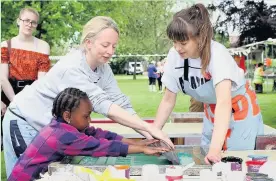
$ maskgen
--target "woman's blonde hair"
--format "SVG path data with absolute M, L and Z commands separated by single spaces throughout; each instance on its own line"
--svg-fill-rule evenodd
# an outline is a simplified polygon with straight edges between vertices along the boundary
M 91 19 L 91 20 L 87 22 L 83 28 L 81 40 L 81 44 L 84 44 L 85 40 L 88 39 L 93 38 L 98 34 L 105 29 L 110 28 L 111 28 L 117 32 L 119 35 L 119 29 L 115 21 L 109 17 L 102 16 L 98 16 Z
M 30 7 L 26 7 L 26 8 L 21 9 L 18 17 L 21 18 L 22 14 L 27 11 L 32 13 L 36 15 L 38 18 L 39 20 L 40 16 L 37 10 L 34 9 Z

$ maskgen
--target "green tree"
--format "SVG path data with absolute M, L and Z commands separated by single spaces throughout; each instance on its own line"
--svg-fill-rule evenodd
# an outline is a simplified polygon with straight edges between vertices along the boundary
M 221 3 L 217 5 L 210 5 L 208 9 L 214 10 L 218 10 L 225 15 L 219 17 L 215 28 L 224 31 L 225 34 L 228 30 L 229 24 L 231 24 L 233 28 L 239 30 L 240 34 L 240 38 L 239 41 L 240 45 L 248 44 L 253 42 L 266 40 L 271 37 L 276 37 L 276 5 L 269 6 L 263 1 L 265 0 L 260 1 L 246 0 L 240 0 L 239 2 L 232 0 L 224 0 L 226 1 L 221 1 Z
M 218 42 L 219 42 L 225 46 L 226 48 L 230 48 L 230 43 L 228 34 L 224 33 L 226 32 L 222 32 L 216 31 L 214 29 L 214 39 Z
M 18 34 L 18 30 L 16 23 L 20 9 L 28 6 L 36 9 L 40 14 L 40 19 L 35 36 L 48 42 L 51 47 L 51 55 L 62 55 L 73 45 L 79 44 L 82 28 L 85 23 L 95 16 L 110 16 L 116 21 L 120 29 L 120 40 L 116 54 L 156 54 L 166 53 L 171 45 L 168 40 L 165 33 L 166 27 L 172 15 L 171 11 L 173 3 L 169 1 L 79 1 L 74 0 L 70 1 L 1 1 L 1 30 L 2 34 L 1 37 L 2 41 L 10 38 Z
M 27 7 L 33 7 L 38 11 L 40 15 L 40 19 L 39 24 L 35 33 L 35 37 L 41 38 L 48 42 L 51 46 L 55 43 L 59 44 L 60 39 L 66 40 L 70 37 L 75 42 L 75 31 L 80 31 L 82 22 L 86 20 L 81 18 L 77 16 L 85 9 L 81 2 L 77 2 L 55 1 L 2 1 L 1 4 L 1 25 L 2 39 L 8 39 L 18 34 L 18 29 L 16 25 L 16 20 L 18 16 L 20 9 Z
M 140 54 L 163 54 L 167 52 L 171 44 L 166 36 L 166 27 L 168 23 L 172 16 L 171 8 L 173 4 L 169 1 L 132 1 L 124 10 L 123 8 L 123 13 L 127 19 L 124 25 L 122 25 L 123 29 L 121 38 L 121 42 L 122 42 L 118 48 L 117 54 L 123 53 Z M 134 72 L 133 79 L 136 79 L 136 70 L 134 67 Z
M 21 9 L 25 7 L 33 7 L 38 11 L 40 15 L 40 19 L 39 24 L 35 33 L 35 37 L 41 38 L 49 43 L 51 47 L 55 47 L 56 50 L 60 48 L 62 49 L 68 47 L 68 43 L 71 44 L 79 44 L 81 34 L 80 33 L 84 24 L 94 16 L 101 15 L 110 16 L 119 22 L 124 24 L 124 15 L 120 12 L 121 10 L 127 2 L 119 1 L 121 2 L 116 2 L 112 1 L 108 2 L 92 1 L 1 1 L 1 30 L 2 34 L 1 37 L 2 41 L 10 38 L 18 34 L 18 29 L 16 25 L 16 20 Z M 63 46 L 64 42 L 66 42 L 66 47 Z M 65 51 L 56 51 L 60 53 Z
M 124 30 L 122 34 L 121 41 L 125 43 L 120 47 L 119 52 L 130 52 L 133 54 L 158 54 L 167 53 L 169 47 L 171 46 L 166 36 L 166 27 L 168 23 L 172 16 L 171 9 L 173 4 L 169 1 L 133 1 L 127 8 L 123 9 L 124 14 L 127 18 L 127 22 L 124 27 Z

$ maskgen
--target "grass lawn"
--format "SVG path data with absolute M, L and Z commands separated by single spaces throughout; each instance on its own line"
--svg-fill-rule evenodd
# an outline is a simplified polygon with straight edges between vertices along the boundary
M 125 93 L 129 97 L 135 110 L 140 117 L 154 117 L 157 110 L 159 104 L 162 98 L 162 94 L 158 93 L 148 92 L 148 82 L 147 77 L 138 75 L 136 80 L 132 80 L 132 76 L 116 76 L 117 81 L 118 79 L 118 84 L 124 94 Z M 276 93 L 267 93 L 263 94 L 258 94 L 257 96 L 260 104 L 263 117 L 264 123 L 275 128 L 276 128 L 276 115 L 275 111 L 276 101 Z M 180 93 L 178 96 L 175 108 L 174 109 L 175 112 L 187 112 L 190 104 L 190 97 Z M 1 163 L 1 179 L 2 181 L 6 180 L 5 168 L 4 167 L 3 152 L 1 155 L 2 158 Z M 95 118 L 104 117 L 97 114 L 93 114 L 92 117 Z M 271 84 L 269 84 L 268 89 L 271 90 Z M 266 83 L 264 86 L 266 92 Z
M 6 181 L 7 180 L 6 176 L 5 163 L 4 158 L 4 154 L 5 153 L 1 152 L 1 181 Z

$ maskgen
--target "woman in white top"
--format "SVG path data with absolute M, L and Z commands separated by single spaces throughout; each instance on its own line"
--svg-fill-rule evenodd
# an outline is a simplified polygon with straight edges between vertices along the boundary
M 14 165 L 19 156 L 22 154 L 40 129 L 51 121 L 52 117 L 51 112 L 54 98 L 62 91 L 66 88 L 70 87 L 77 88 L 87 93 L 92 103 L 95 112 L 102 114 L 121 124 L 135 129 L 147 138 L 157 138 L 165 141 L 173 147 L 173 144 L 167 136 L 167 135 L 155 127 L 141 120 L 136 114 L 131 105 L 129 100 L 120 90 L 118 86 L 108 62 L 114 53 L 119 39 L 119 31 L 117 25 L 111 18 L 105 17 L 94 17 L 84 26 L 81 41 L 81 48 L 68 54 L 59 61 L 43 78 L 36 81 L 31 85 L 24 88 L 20 93 L 16 95 L 8 108 L 4 118 L 4 148 L 7 176 L 9 176 Z
M 193 97 L 198 101 L 205 103 L 205 114 L 201 144 L 209 147 L 209 151 L 205 159 L 206 163 L 221 161 L 221 149 L 236 150 L 254 149 L 256 136 L 263 133 L 263 122 L 262 118 L 255 94 L 250 88 L 244 77 L 243 70 L 238 67 L 235 61 L 224 46 L 219 43 L 212 40 L 213 32 L 207 9 L 201 4 L 196 4 L 189 8 L 182 10 L 174 15 L 173 19 L 167 28 L 167 36 L 173 41 L 174 45 L 170 50 L 167 57 L 167 62 L 165 65 L 162 81 L 166 90 L 157 112 L 155 124 L 161 129 L 172 111 L 176 101 L 177 93 L 180 91 Z

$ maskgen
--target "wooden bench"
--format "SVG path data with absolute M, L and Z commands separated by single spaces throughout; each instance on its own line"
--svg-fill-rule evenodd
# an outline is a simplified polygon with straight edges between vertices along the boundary
M 203 122 L 204 112 L 173 112 L 170 116 L 171 122 L 174 123 L 201 123 Z M 173 138 L 173 141 L 175 145 L 195 145 L 200 144 L 200 137 L 198 136 L 196 137 L 176 138 Z
M 201 123 L 203 122 L 204 112 L 180 112 L 176 113 L 178 112 L 172 112 L 170 116 L 171 122 L 176 123 Z

